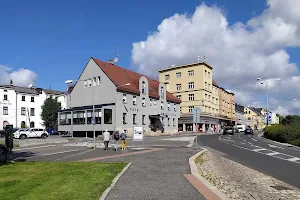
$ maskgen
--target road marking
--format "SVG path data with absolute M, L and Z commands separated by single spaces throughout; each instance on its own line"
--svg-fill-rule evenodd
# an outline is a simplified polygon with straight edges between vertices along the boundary
M 248 142 L 248 144 L 251 144 L 249 145 L 254 146 L 252 143 Z
M 285 148 L 277 146 L 270 144 L 267 145 L 270 147 L 282 149 L 286 149 Z
M 195 135 L 194 137 L 178 137 L 172 138 L 160 139 L 163 140 L 178 141 L 188 142 L 192 139 L 194 139 Z
M 259 141 L 253 138 L 250 138 L 254 141 Z
M 187 147 L 189 147 L 189 148 L 193 146 L 194 142 L 194 141 L 197 136 L 193 137 L 193 138 L 189 140 L 189 145 L 188 143 Z
M 40 155 L 43 156 L 47 156 L 59 154 L 72 152 L 84 150 L 82 149 L 74 149 L 76 150 L 72 150 L 66 151 L 58 152 L 46 154 Z
M 91 149 L 89 150 L 75 154 L 60 158 L 54 160 L 56 161 L 64 159 L 69 158 L 80 155 L 87 153 L 94 150 L 95 149 Z
M 13 150 L 15 151 L 20 151 L 33 149 L 44 148 L 56 146 L 57 145 L 48 145 L 46 146 L 41 146 L 27 148 L 17 149 Z
M 242 144 L 246 144 L 247 143 L 239 142 Z
M 272 156 L 277 155 L 282 153 L 276 152 L 271 152 L 273 153 L 268 153 L 265 155 Z
M 295 162 L 299 160 L 300 160 L 300 158 L 294 157 L 286 160 L 289 160 L 287 161 Z
M 258 149 L 254 149 L 251 151 L 257 152 L 265 150 L 269 150 L 268 149 L 262 148 Z
M 239 134 L 239 139 L 241 139 L 241 136 Z

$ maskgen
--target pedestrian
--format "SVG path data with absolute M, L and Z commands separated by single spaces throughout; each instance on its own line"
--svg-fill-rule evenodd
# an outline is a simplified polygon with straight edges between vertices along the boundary
M 114 151 L 117 151 L 118 149 L 119 143 L 120 135 L 118 130 L 115 130 L 113 134 L 113 137 L 115 141 L 114 147 Z
M 108 146 L 110 139 L 110 134 L 106 128 L 105 131 L 102 136 L 102 140 L 104 141 L 104 146 L 105 146 L 104 150 L 107 151 L 108 150 Z
M 122 141 L 121 147 L 122 151 L 126 149 L 126 140 L 127 136 L 125 130 L 123 130 L 120 136 L 120 137 Z

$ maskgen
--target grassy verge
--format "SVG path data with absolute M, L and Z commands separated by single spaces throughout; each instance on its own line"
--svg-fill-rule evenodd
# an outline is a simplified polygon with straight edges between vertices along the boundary
M 41 162 L 26 162 L 20 163 L 0 166 L 0 196 L 2 200 L 20 199 L 25 200 L 41 200 L 39 199 L 48 200 L 82 200 L 99 199 L 101 195 L 111 183 L 114 178 L 126 165 L 126 163 L 95 163 L 81 162 L 75 163 L 71 162 L 67 163 Z
M 0 139 L 0 144 L 5 144 L 5 143 L 4 139 Z M 13 147 L 19 147 L 19 144 L 13 143 Z

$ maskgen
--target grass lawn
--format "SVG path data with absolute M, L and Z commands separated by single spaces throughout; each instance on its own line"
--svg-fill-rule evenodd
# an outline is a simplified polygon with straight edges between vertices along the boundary
M 98 200 L 103 192 L 108 188 L 115 177 L 126 165 L 126 163 L 106 163 L 84 162 L 25 162 L 21 163 L 18 163 L 0 166 L 0 200 L 16 200 L 20 199 L 25 200 L 48 200 L 52 199 L 59 200 L 88 200 L 86 199 Z

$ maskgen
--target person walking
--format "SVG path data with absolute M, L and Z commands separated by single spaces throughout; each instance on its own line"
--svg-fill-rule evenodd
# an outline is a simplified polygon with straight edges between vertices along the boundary
M 113 134 L 113 137 L 115 141 L 114 147 L 114 151 L 117 151 L 118 149 L 119 143 L 120 135 L 118 130 L 115 130 Z
M 120 136 L 120 137 L 122 141 L 121 147 L 122 151 L 126 149 L 126 140 L 127 136 L 125 131 L 123 130 Z
M 102 140 L 104 141 L 104 146 L 105 146 L 104 150 L 107 151 L 108 150 L 108 146 L 110 139 L 110 134 L 106 128 L 105 131 L 102 136 Z

